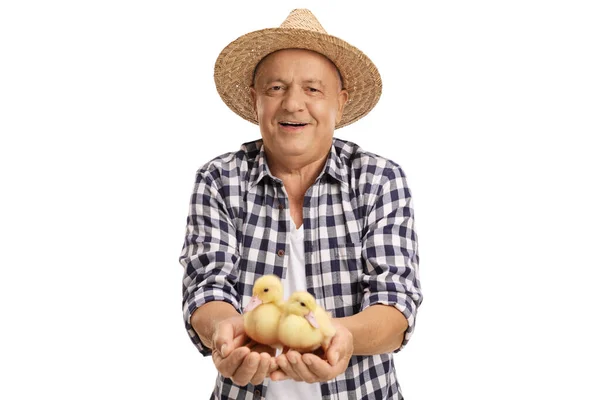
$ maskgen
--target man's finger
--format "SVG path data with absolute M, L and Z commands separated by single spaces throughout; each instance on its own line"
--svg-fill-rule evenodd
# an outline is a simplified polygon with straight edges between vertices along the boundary
M 311 373 L 312 373 L 317 377 L 319 381 L 329 380 L 338 375 L 336 372 L 335 368 L 331 366 L 328 362 L 317 356 L 313 354 L 307 353 L 302 356 L 304 362 L 307 366 Z
M 240 386 L 244 386 L 247 385 L 256 373 L 260 362 L 260 355 L 254 352 L 250 352 L 246 356 L 241 364 L 237 369 L 231 378 L 234 383 Z M 246 347 L 242 347 L 242 349 L 247 349 Z
M 270 374 L 270 379 L 273 381 L 280 381 L 290 379 L 290 377 L 280 370 L 276 370 Z
M 305 363 L 301 354 L 297 352 L 288 352 L 288 358 L 295 372 L 300 378 L 303 382 L 312 383 L 319 381 L 318 377 L 310 370 Z
M 223 321 L 219 324 L 215 330 L 215 333 L 213 337 L 213 348 L 221 353 L 223 357 L 227 357 L 233 350 L 244 345 L 247 340 L 243 325 L 243 317 L 239 316 L 236 316 Z
M 270 374 L 274 372 L 275 371 L 279 370 L 279 366 L 277 364 L 275 357 L 271 356 L 270 360 L 269 373 Z
M 269 370 L 271 363 L 271 357 L 268 353 L 260 353 L 260 360 L 259 365 L 256 372 L 250 381 L 253 385 L 257 385 L 263 382 L 269 372 Z
M 248 341 L 248 337 L 247 336 L 244 332 L 234 337 L 232 343 L 232 347 L 235 348 L 241 347 L 246 345 Z
M 246 356 L 251 351 L 245 347 L 241 347 L 234 350 L 230 353 L 228 357 L 224 357 L 217 351 L 213 351 L 213 357 L 214 363 L 217 369 L 222 375 L 226 377 L 231 378 L 237 370 L 241 365 Z
M 332 342 L 327 350 L 326 354 L 326 358 L 330 365 L 334 366 L 339 362 L 340 358 L 340 354 L 344 353 L 343 352 L 341 340 L 339 340 L 335 335 L 334 338 Z
M 283 373 L 293 380 L 298 381 L 300 380 L 299 376 L 297 375 L 290 364 L 289 363 L 286 354 L 281 354 L 276 358 L 277 364 Z
M 235 347 L 231 345 L 233 341 L 234 335 L 233 325 L 224 321 L 218 325 L 215 331 L 213 338 L 213 348 L 217 351 L 219 351 L 223 358 L 227 357 L 229 354 Z
M 332 350 L 334 351 L 328 352 L 327 356 L 327 360 L 331 366 L 335 366 L 340 360 L 340 352 L 336 350 Z

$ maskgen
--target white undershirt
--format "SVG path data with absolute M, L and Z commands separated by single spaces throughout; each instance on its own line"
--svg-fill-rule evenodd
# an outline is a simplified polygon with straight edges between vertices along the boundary
M 287 268 L 286 278 L 282 280 L 285 300 L 295 291 L 306 291 L 306 277 L 304 257 L 304 230 L 302 225 L 297 229 L 293 221 L 290 217 L 291 233 L 288 240 L 289 248 L 289 252 L 284 262 Z M 299 400 L 322 399 L 320 383 L 315 383 L 311 384 L 304 382 L 296 382 L 289 379 L 284 381 L 269 381 L 266 396 L 266 400 L 275 400 L 279 399 L 292 400 Z M 281 355 L 281 350 L 277 350 L 276 356 Z

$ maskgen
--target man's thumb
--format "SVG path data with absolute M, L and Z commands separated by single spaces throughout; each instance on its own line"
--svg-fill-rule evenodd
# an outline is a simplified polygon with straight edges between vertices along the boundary
M 223 358 L 227 357 L 228 353 L 228 349 L 229 350 L 227 345 L 226 343 L 221 346 L 220 352 Z

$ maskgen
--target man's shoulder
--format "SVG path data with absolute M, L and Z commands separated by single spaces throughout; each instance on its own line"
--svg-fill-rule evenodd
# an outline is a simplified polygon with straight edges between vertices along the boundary
M 240 148 L 236 151 L 227 152 L 215 157 L 207 162 L 198 169 L 197 174 L 206 177 L 212 178 L 212 180 L 220 180 L 224 178 L 230 179 L 245 176 L 247 172 L 251 169 L 261 149 L 262 143 L 262 139 L 258 139 L 250 142 L 243 143 Z
M 370 175 L 375 178 L 388 177 L 388 178 L 397 177 L 404 177 L 404 172 L 399 164 L 393 160 L 366 150 L 352 141 L 334 138 L 334 148 L 343 166 L 348 172 L 350 177 L 355 177 L 358 175 Z

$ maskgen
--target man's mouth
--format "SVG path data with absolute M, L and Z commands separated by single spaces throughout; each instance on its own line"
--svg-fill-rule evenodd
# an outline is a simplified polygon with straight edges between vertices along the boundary
M 293 128 L 297 128 L 302 127 L 308 125 L 307 123 L 295 122 L 283 121 L 285 122 L 279 122 L 279 125 L 284 127 Z
M 280 121 L 279 124 L 283 132 L 293 133 L 297 133 L 302 132 L 305 126 L 309 124 L 297 121 Z

